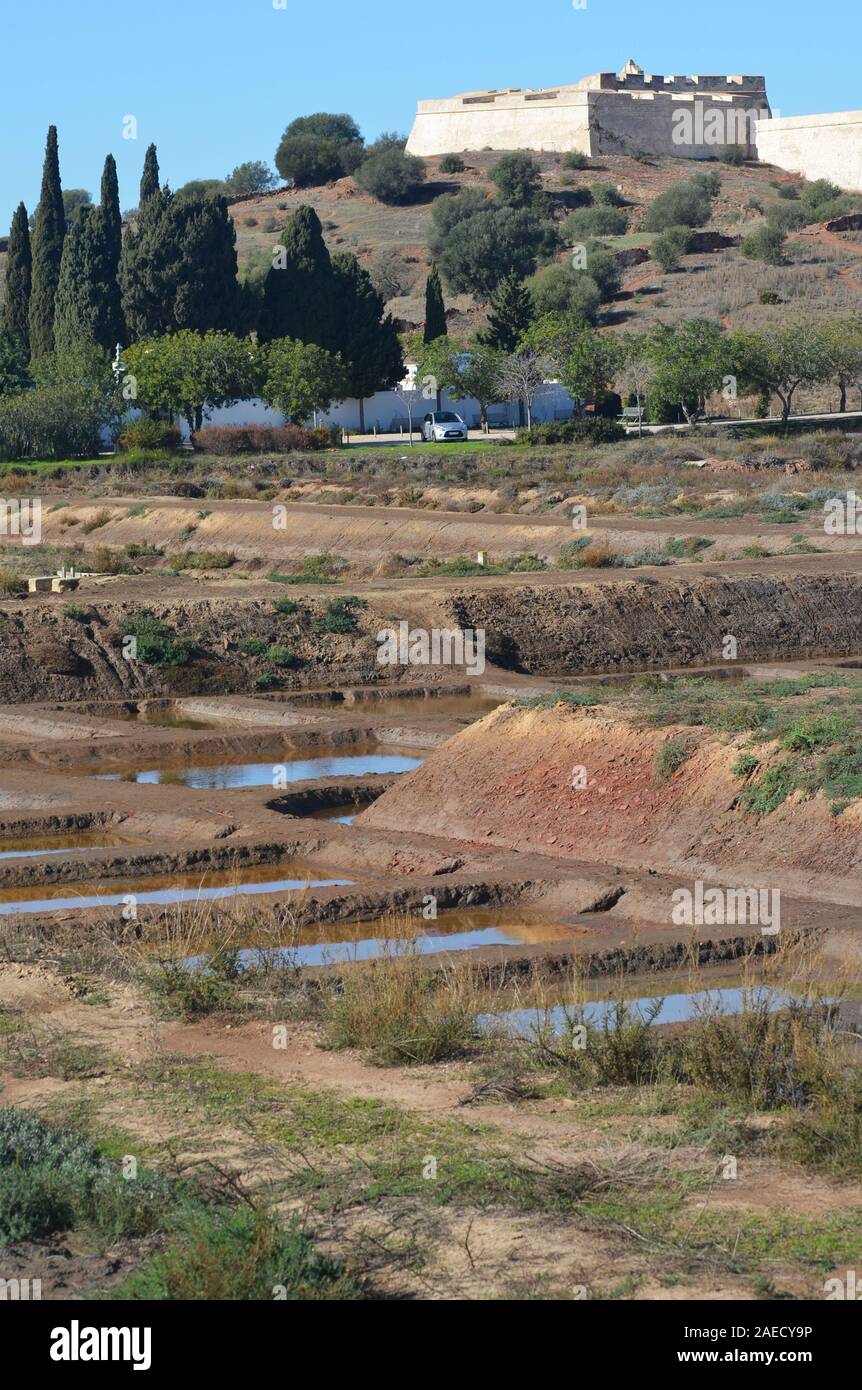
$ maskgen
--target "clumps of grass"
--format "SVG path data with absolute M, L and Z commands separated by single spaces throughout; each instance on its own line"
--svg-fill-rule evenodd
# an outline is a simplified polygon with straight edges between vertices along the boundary
M 295 1219 L 285 1228 L 275 1212 L 259 1202 L 209 1201 L 187 1183 L 174 1183 L 146 1170 L 127 1179 L 120 1166 L 86 1138 L 69 1128 L 56 1128 L 21 1110 L 0 1107 L 0 1245 L 44 1238 L 62 1231 L 77 1231 L 88 1244 L 104 1250 L 122 1239 L 128 1241 L 159 1235 L 159 1245 L 123 1283 L 111 1290 L 109 1297 L 122 1300 L 242 1301 L 358 1299 L 364 1291 L 339 1262 L 321 1255 Z
M 83 534 L 90 534 L 95 531 L 102 528 L 111 521 L 112 517 L 111 511 L 106 508 L 102 508 L 83 524 L 82 528 Z
M 321 1254 L 295 1217 L 285 1229 L 273 1211 L 255 1205 L 230 1208 L 223 1206 L 208 1207 L 189 1203 L 176 1214 L 165 1245 L 111 1294 L 116 1299 L 142 1301 L 271 1301 L 275 1296 L 291 1301 L 348 1301 L 362 1298 L 362 1288 L 341 1263 Z
M 236 557 L 232 552 L 222 551 L 187 551 L 178 561 L 182 568 L 205 570 L 216 570 L 229 568 L 235 563 Z
M 88 622 L 92 616 L 90 609 L 74 604 L 68 604 L 63 607 L 62 612 L 63 616 L 72 621 L 83 623 Z
M 239 642 L 239 649 L 244 653 L 251 656 L 262 656 L 267 650 L 267 642 L 263 639 L 251 637 L 243 639 Z
M 601 702 L 598 696 L 587 691 L 570 691 L 550 692 L 535 696 L 518 698 L 513 702 L 516 707 L 531 710 L 551 710 L 561 705 L 575 708 L 579 708 L 596 706 Z
M 241 998 L 239 988 L 241 976 L 238 950 L 225 946 L 221 946 L 205 955 L 195 968 L 186 967 L 181 961 L 170 960 L 162 962 L 145 972 L 143 979 L 159 1005 L 168 1014 L 190 1019 L 213 1014 L 243 1013 L 248 1007 Z
M 731 770 L 734 776 L 744 779 L 750 778 L 761 766 L 760 760 L 749 753 L 745 753 L 740 756 L 734 764 Z
M 284 616 L 292 616 L 297 614 L 301 611 L 300 605 L 293 601 L 288 599 L 279 599 L 273 603 L 273 610 L 278 614 Z
M 588 534 L 564 545 L 561 549 L 557 562 L 557 568 L 563 570 L 590 568 L 603 568 L 615 563 L 615 558 L 606 540 L 595 541 Z
M 346 562 L 337 557 L 327 553 L 322 553 L 304 558 L 302 569 L 298 572 L 285 574 L 273 572 L 268 575 L 269 582 L 290 585 L 310 584 L 317 585 L 335 584 L 340 582 L 339 575 L 347 568 Z
M 408 938 L 392 943 L 381 958 L 368 963 L 354 963 L 343 976 L 341 992 L 332 994 L 326 1001 L 324 1020 L 325 1044 L 334 1050 L 357 1048 L 378 1064 L 407 1065 L 438 1062 L 462 1055 L 477 1034 L 476 1019 L 482 1000 L 468 961 L 448 963 L 440 969 L 430 970 L 420 955 L 415 943 Z
M 691 536 L 684 538 L 674 538 L 665 545 L 665 554 L 680 561 L 694 558 L 704 550 L 709 548 L 715 543 L 708 538 L 696 536 Z
M 158 667 L 184 666 L 190 663 L 196 654 L 197 646 L 193 639 L 178 636 L 170 626 L 158 619 L 147 609 L 136 615 L 130 615 L 123 624 L 123 636 L 136 638 L 136 659 L 147 665 Z
M 268 647 L 266 652 L 267 660 L 275 667 L 279 669 L 287 668 L 293 665 L 295 660 L 294 655 L 290 649 L 278 644 L 273 644 Z
M 328 602 L 322 616 L 316 620 L 314 625 L 317 632 L 341 635 L 355 634 L 358 630 L 358 612 L 367 607 L 367 601 L 353 596 L 349 596 Z
M 661 782 L 665 781 L 675 774 L 690 758 L 694 750 L 694 746 L 690 738 L 683 736 L 679 736 L 670 739 L 661 744 L 654 755 L 654 768 L 657 780 Z
M 620 568 L 661 567 L 669 565 L 673 562 L 668 554 L 652 546 L 645 546 L 628 555 L 619 555 L 614 557 L 611 563 Z
M 26 591 L 27 584 L 24 576 L 6 567 L 0 567 L 0 595 L 7 597 L 17 597 Z
M 460 555 L 448 560 L 431 559 L 420 566 L 416 572 L 421 577 L 477 577 L 485 575 L 502 575 L 512 573 L 542 572 L 548 569 L 547 561 L 534 553 L 522 553 L 490 564 L 480 564 L 465 555 Z

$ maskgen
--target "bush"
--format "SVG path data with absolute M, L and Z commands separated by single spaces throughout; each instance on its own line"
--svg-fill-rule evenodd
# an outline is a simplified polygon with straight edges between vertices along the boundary
M 551 254 L 558 241 L 554 225 L 542 220 L 532 210 L 493 205 L 455 222 L 446 236 L 439 265 L 452 292 L 470 292 L 485 298 L 490 296 L 506 276 L 513 274 L 522 279 L 534 272 L 538 257 Z M 458 203 L 458 199 L 452 198 L 450 203 Z M 450 207 L 446 217 L 455 210 Z
M 163 450 L 176 449 L 181 444 L 181 432 L 177 426 L 160 421 L 142 417 L 124 426 L 118 438 L 118 447 L 121 452 L 126 453 L 142 450 Z
M 219 456 L 235 456 L 247 454 L 271 454 L 299 452 L 314 452 L 340 446 L 342 432 L 336 427 L 321 427 L 310 429 L 290 424 L 279 427 L 269 426 L 228 426 L 208 427 L 196 432 L 195 447 L 198 451 Z
M 668 228 L 658 235 L 651 249 L 651 254 L 659 263 L 663 271 L 668 273 L 678 269 L 682 256 L 687 253 L 691 240 L 691 229 L 685 226 L 674 226 Z
M 590 192 L 594 205 L 601 206 L 608 206 L 618 208 L 624 206 L 625 200 L 615 185 L 601 182 L 590 185 Z
M 287 648 L 278 644 L 274 644 L 268 647 L 266 654 L 268 660 L 277 668 L 286 668 L 291 666 L 294 662 L 294 657 L 292 652 Z
M 514 152 L 502 157 L 489 171 L 489 177 L 496 186 L 501 201 L 513 207 L 524 207 L 529 206 L 540 187 L 541 168 L 528 153 Z
M 690 741 L 685 737 L 677 737 L 664 742 L 656 752 L 654 760 L 654 767 L 656 775 L 658 781 L 662 782 L 671 776 L 688 761 L 693 751 Z
M 259 638 L 247 638 L 241 640 L 238 645 L 240 650 L 246 654 L 252 656 L 261 656 L 267 651 L 267 642 Z
M 316 186 L 341 177 L 353 172 L 363 155 L 363 143 L 360 131 L 349 115 L 316 114 L 295 119 L 285 131 L 275 157 L 276 166 L 280 175 L 296 187 Z
M 361 188 L 383 203 L 391 205 L 405 204 L 415 201 L 425 180 L 424 163 L 416 157 L 408 155 L 398 147 L 390 147 L 364 161 L 355 172 L 355 180 Z
M 440 172 L 447 174 L 453 174 L 463 172 L 466 168 L 463 160 L 459 155 L 449 154 L 443 157 L 440 163 Z
M 783 232 L 790 232 L 800 230 L 805 224 L 805 214 L 801 207 L 792 203 L 778 203 L 769 208 L 767 215 L 767 222 L 770 227 Z
M 543 422 L 532 426 L 529 430 L 518 431 L 517 443 L 529 445 L 582 444 L 595 446 L 620 442 L 627 438 L 625 429 L 615 421 L 599 417 L 594 418 Z
M 589 159 L 582 151 L 569 151 L 562 157 L 562 165 L 565 169 L 576 170 L 583 170 L 589 167 Z
M 686 226 L 692 228 L 704 226 L 709 220 L 712 208 L 710 195 L 701 184 L 692 181 L 675 185 L 659 195 L 648 210 L 642 225 L 645 231 L 663 231 L 671 227 Z
M 189 551 L 183 556 L 179 558 L 183 568 L 206 570 L 230 568 L 235 562 L 235 556 L 232 552 L 218 551 Z
M 194 639 L 178 637 L 173 629 L 146 610 L 137 615 L 129 615 L 122 628 L 124 637 L 134 637 L 137 642 L 136 659 L 147 665 L 158 666 L 183 666 L 190 662 L 196 651 Z
M 351 596 L 334 600 L 327 604 L 324 615 L 314 624 L 318 631 L 336 634 L 352 634 L 358 630 L 358 620 L 356 610 L 367 607 L 366 601 Z
M 106 420 L 104 401 L 98 389 L 78 384 L 60 384 L 41 387 L 16 396 L 9 396 L 0 400 L 0 461 L 68 459 L 82 457 L 92 459 L 101 449 L 101 429 Z
M 8 597 L 16 597 L 27 591 L 27 585 L 25 577 L 6 567 L 0 567 L 0 595 Z
M 756 259 L 773 266 L 780 266 L 786 263 L 785 247 L 786 233 L 778 227 L 767 223 L 757 229 L 743 241 L 741 248 L 742 254 L 749 259 Z
M 628 229 L 629 219 L 625 212 L 616 208 L 599 206 L 577 209 L 569 214 L 563 225 L 564 237 L 573 242 L 583 241 L 592 237 L 624 235 Z
M 739 166 L 745 163 L 747 158 L 745 147 L 737 144 L 720 146 L 718 150 L 718 157 L 722 162 L 732 166 Z

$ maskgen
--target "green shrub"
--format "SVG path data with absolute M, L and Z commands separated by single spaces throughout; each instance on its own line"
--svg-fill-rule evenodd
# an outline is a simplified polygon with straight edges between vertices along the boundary
M 575 419 L 568 421 L 548 421 L 533 425 L 530 430 L 519 430 L 516 443 L 529 445 L 582 444 L 593 446 L 620 442 L 627 438 L 626 430 L 615 421 L 600 416 L 584 419 Z
M 300 605 L 293 601 L 288 599 L 279 599 L 272 605 L 275 612 L 281 615 L 286 616 L 297 614 L 300 610 Z
M 676 184 L 659 194 L 648 210 L 642 225 L 643 230 L 659 232 L 673 227 L 684 226 L 695 228 L 704 226 L 709 220 L 712 208 L 710 196 L 702 184 L 692 181 Z
M 354 174 L 355 181 L 364 190 L 383 203 L 393 205 L 414 202 L 418 196 L 425 180 L 425 169 L 422 160 L 408 154 L 396 145 L 380 152 L 363 161 Z
M 690 758 L 694 750 L 691 740 L 685 736 L 673 737 L 661 745 L 656 752 L 654 759 L 654 767 L 657 779 L 661 782 L 666 780 L 682 767 Z
M 440 172 L 447 174 L 456 174 L 464 171 L 465 167 L 464 161 L 459 155 L 449 154 L 443 157 L 440 163 Z
M 238 645 L 241 651 L 252 656 L 262 656 L 267 650 L 267 642 L 262 639 L 256 638 L 247 638 L 241 640 Z
M 171 627 L 158 619 L 150 612 L 144 611 L 139 614 L 128 616 L 123 625 L 123 637 L 135 637 L 137 644 L 136 659 L 147 665 L 158 667 L 187 665 L 196 654 L 197 646 L 193 639 L 179 637 Z
M 346 597 L 334 600 L 326 605 L 324 614 L 315 624 L 316 629 L 321 632 L 336 634 L 352 634 L 358 630 L 357 610 L 368 606 L 366 601 L 355 597 Z
M 101 394 L 97 389 L 77 383 L 48 385 L 21 394 L 0 399 L 0 462 L 30 459 L 43 460 L 95 457 L 101 448 L 101 428 L 107 421 L 105 405 Z
M 786 232 L 779 227 L 768 223 L 757 229 L 743 241 L 741 248 L 743 255 L 750 259 L 756 259 L 773 266 L 780 266 L 786 264 Z
M 687 252 L 691 241 L 691 229 L 684 226 L 670 226 L 658 235 L 651 248 L 651 255 L 660 265 L 663 271 L 670 273 L 678 268 L 682 258 Z
M 178 448 L 181 442 L 181 432 L 176 426 L 144 417 L 125 424 L 118 438 L 118 447 L 123 454 L 139 450 L 166 450 Z
M 290 667 L 294 662 L 294 657 L 292 652 L 287 648 L 278 644 L 274 644 L 268 647 L 266 655 L 268 660 L 277 668 L 283 668 Z
M 601 206 L 576 209 L 569 214 L 563 225 L 563 234 L 571 242 L 581 242 L 593 237 L 624 235 L 628 229 L 629 219 L 625 212 L 614 207 Z
M 563 167 L 570 170 L 583 170 L 589 167 L 589 159 L 585 154 L 580 151 L 570 151 L 563 155 L 562 162 Z

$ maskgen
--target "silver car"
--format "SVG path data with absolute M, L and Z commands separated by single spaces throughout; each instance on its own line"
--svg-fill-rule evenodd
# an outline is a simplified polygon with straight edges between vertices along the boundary
M 462 417 L 451 411 L 438 411 L 425 414 L 422 429 L 422 438 L 427 442 L 441 442 L 455 440 L 467 441 L 468 437 L 468 428 Z

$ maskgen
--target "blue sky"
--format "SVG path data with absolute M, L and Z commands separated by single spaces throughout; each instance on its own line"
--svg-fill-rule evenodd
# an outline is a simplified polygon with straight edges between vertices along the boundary
M 193 177 L 222 177 L 245 158 L 272 159 L 284 126 L 296 116 L 318 110 L 350 111 L 370 140 L 383 130 L 409 130 L 417 97 L 445 95 L 473 87 L 536 86 L 566 82 L 598 70 L 619 69 L 630 55 L 648 71 L 668 73 L 766 73 L 771 101 L 785 115 L 859 108 L 858 65 L 862 24 L 860 0 L 724 0 L 713 5 L 700 0 L 588 0 L 582 10 L 567 0 L 441 0 L 423 6 L 406 0 L 285 0 L 197 0 L 4 0 L 2 79 L 0 83 L 0 228 L 6 229 L 17 201 L 35 204 L 47 125 L 58 125 L 63 186 L 88 188 L 96 197 L 103 158 L 110 150 L 118 160 L 123 208 L 134 206 L 145 146 L 155 140 L 164 177 L 175 187 Z M 129 114 L 138 118 L 138 140 L 123 140 L 122 121 Z

